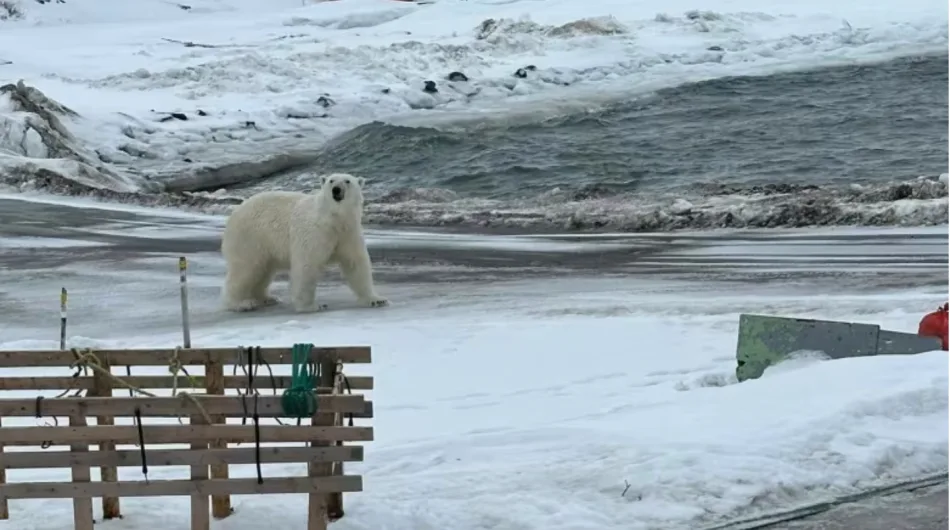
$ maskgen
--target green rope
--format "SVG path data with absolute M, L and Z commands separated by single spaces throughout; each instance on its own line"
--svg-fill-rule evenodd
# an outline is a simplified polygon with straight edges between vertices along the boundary
M 282 406 L 285 416 L 300 418 L 311 417 L 316 413 L 317 407 L 316 392 L 316 375 L 309 361 L 313 344 L 306 344 L 298 343 L 292 347 L 292 373 L 290 387 L 282 394 Z

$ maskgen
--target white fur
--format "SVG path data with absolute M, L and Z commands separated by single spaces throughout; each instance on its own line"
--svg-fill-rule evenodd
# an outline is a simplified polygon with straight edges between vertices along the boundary
M 365 245 L 362 229 L 363 179 L 346 174 L 333 174 L 322 177 L 322 187 L 313 193 L 275 191 L 263 192 L 251 197 L 235 208 L 228 219 L 222 238 L 222 253 L 228 266 L 223 293 L 224 306 L 230 311 L 248 311 L 279 302 L 267 293 L 276 272 L 289 271 L 291 297 L 294 308 L 300 312 L 318 311 L 326 306 L 316 304 L 315 291 L 318 280 L 328 265 L 337 264 L 350 288 L 361 302 L 376 307 L 386 305 L 387 301 L 375 292 L 370 258 Z M 343 200 L 335 201 L 331 191 L 335 186 L 344 190 Z

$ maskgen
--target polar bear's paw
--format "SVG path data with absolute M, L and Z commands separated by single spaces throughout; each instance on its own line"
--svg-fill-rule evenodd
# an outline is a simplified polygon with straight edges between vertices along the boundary
M 267 307 L 277 305 L 281 302 L 278 298 L 272 296 L 268 296 L 259 304 L 263 307 Z
M 295 311 L 299 313 L 314 313 L 326 311 L 328 309 L 328 305 L 324 304 L 319 304 L 313 303 L 306 305 L 299 305 L 295 306 Z
M 233 312 L 249 312 L 254 311 L 262 307 L 261 301 L 251 299 L 247 299 L 234 303 L 228 304 L 227 309 Z
M 377 298 L 370 299 L 368 302 L 369 307 L 377 308 L 382 307 L 387 307 L 390 303 L 387 299 L 379 297 L 375 297 Z

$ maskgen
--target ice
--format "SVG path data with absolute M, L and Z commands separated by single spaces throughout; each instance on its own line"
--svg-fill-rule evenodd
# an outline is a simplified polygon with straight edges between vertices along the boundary
M 99 243 L 87 241 L 65 239 L 34 237 L 20 237 L 22 238 L 0 240 L 0 254 L 9 251 L 20 251 L 24 249 L 39 248 L 60 248 L 81 247 L 100 246 Z
M 223 223 L 223 219 L 219 216 L 184 211 L 174 208 L 163 208 L 149 207 L 98 200 L 88 197 L 58 196 L 35 192 L 12 193 L 0 191 L 0 200 L 8 199 L 45 205 L 76 207 L 87 210 L 103 210 L 151 216 L 158 215 L 165 219 L 186 220 L 193 221 L 198 224 L 216 222 Z
M 489 119 L 536 120 L 687 82 L 732 75 L 759 74 L 823 65 L 881 60 L 902 55 L 946 51 L 946 5 L 920 0 L 859 5 L 846 2 L 751 2 L 747 0 L 718 0 L 699 6 L 683 1 L 664 4 L 603 0 L 581 3 L 564 0 L 508 2 L 445 0 L 432 4 L 370 0 L 313 3 L 284 0 L 263 4 L 246 0 L 201 0 L 184 4 L 143 0 L 133 9 L 117 1 L 21 4 L 22 20 L 0 20 L 1 68 L 7 79 L 21 79 L 79 114 L 62 118 L 68 130 L 108 168 L 126 173 L 124 184 L 142 187 L 181 176 L 202 167 L 264 160 L 281 152 L 305 155 L 335 133 L 372 120 L 427 124 Z M 44 155 L 22 118 L 0 111 L 0 137 L 6 138 L 3 149 L 30 160 Z M 451 71 L 462 71 L 470 81 L 446 81 Z M 437 82 L 436 94 L 422 91 L 426 80 Z M 10 147 L 29 137 L 28 150 Z M 513 72 L 529 66 L 523 78 Z

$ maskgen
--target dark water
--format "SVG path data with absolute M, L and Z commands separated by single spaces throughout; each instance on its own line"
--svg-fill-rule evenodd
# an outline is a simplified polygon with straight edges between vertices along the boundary
M 467 197 L 505 198 L 534 196 L 552 188 L 575 189 L 596 186 L 606 193 L 668 191 L 714 182 L 739 187 L 768 183 L 827 184 L 873 183 L 907 179 L 923 175 L 935 176 L 948 171 L 948 56 L 909 57 L 885 63 L 833 68 L 760 77 L 726 78 L 672 88 L 598 112 L 564 117 L 513 128 L 485 126 L 469 131 L 445 131 L 371 123 L 352 130 L 327 144 L 318 165 L 321 171 L 343 171 L 367 176 L 390 189 L 417 187 L 447 188 Z M 258 186 L 293 188 L 294 177 L 285 176 Z

